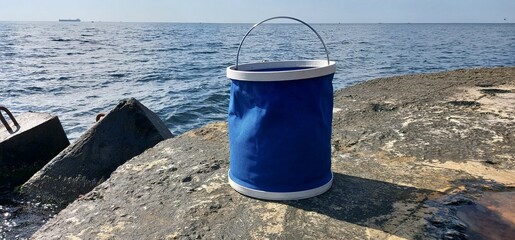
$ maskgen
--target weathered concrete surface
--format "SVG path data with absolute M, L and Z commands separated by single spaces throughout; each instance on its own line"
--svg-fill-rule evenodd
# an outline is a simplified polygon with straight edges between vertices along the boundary
M 501 194 L 506 199 L 514 199 L 515 172 L 513 167 L 515 147 L 514 126 L 515 105 L 505 104 L 515 100 L 515 68 L 498 68 L 494 69 L 462 70 L 434 74 L 405 76 L 371 81 L 336 92 L 335 101 L 332 160 L 334 175 L 334 185 L 326 194 L 306 200 L 277 202 L 257 200 L 240 195 L 231 189 L 227 182 L 229 148 L 226 123 L 212 124 L 162 142 L 118 168 L 109 179 L 62 211 L 33 235 L 34 239 L 290 239 L 465 239 L 477 236 L 513 236 L 513 227 L 495 228 L 478 233 L 471 227 L 475 219 L 465 207 L 476 207 L 488 215 L 485 220 L 496 219 L 512 227 L 515 222 L 513 209 L 483 199 L 490 194 Z
M 50 202 L 64 205 L 83 195 L 108 178 L 115 169 L 131 158 L 165 139 L 172 137 L 171 132 L 156 115 L 136 100 L 132 98 L 122 102 L 72 144 L 53 159 L 21 187 L 21 193 L 29 199 L 39 199 L 44 202 Z
M 24 183 L 27 180 L 60 152 L 70 144 L 61 124 L 57 116 L 53 116 L 47 113 L 42 113 L 26 112 L 15 117 L 19 124 L 19 127 L 11 125 L 12 133 L 8 132 L 7 128 L 2 124 L 0 124 L 0 190 L 3 188 L 12 188 Z M 13 122 L 8 121 L 9 125 Z

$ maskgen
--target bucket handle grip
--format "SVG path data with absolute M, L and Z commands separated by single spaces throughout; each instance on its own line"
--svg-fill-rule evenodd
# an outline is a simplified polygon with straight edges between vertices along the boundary
M 236 67 L 235 69 L 237 70 L 239 66 L 239 56 L 241 48 L 241 47 L 246 38 L 251 32 L 255 28 L 265 22 L 275 19 L 290 19 L 301 23 L 310 28 L 317 36 L 323 45 L 326 54 L 327 60 L 328 65 L 330 65 L 329 53 L 327 49 L 326 45 L 321 37 L 315 29 L 305 22 L 299 19 L 293 17 L 285 16 L 275 16 L 277 17 L 272 17 L 264 20 L 253 25 L 247 32 L 244 36 L 239 45 L 236 58 Z

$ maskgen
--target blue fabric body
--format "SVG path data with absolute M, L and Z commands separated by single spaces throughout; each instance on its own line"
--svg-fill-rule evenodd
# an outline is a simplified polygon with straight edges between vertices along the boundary
M 331 166 L 331 131 L 332 125 L 333 91 L 332 82 L 334 74 L 315 78 L 299 80 L 265 82 L 261 81 L 239 81 L 232 78 L 228 120 L 229 128 L 230 150 L 230 170 L 229 177 L 238 184 L 251 189 L 272 192 L 291 192 L 308 190 L 319 187 L 327 183 L 332 179 Z

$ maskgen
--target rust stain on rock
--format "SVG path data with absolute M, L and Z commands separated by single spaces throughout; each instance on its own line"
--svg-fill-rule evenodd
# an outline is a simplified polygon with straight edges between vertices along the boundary
M 512 239 L 515 235 L 515 192 L 485 192 L 478 200 L 470 204 L 461 206 L 457 208 L 457 215 L 459 219 L 465 223 L 468 227 L 466 233 L 472 239 L 491 239 L 495 240 Z

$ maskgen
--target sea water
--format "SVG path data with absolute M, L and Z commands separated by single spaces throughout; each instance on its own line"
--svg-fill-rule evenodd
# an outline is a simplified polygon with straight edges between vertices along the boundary
M 236 54 L 241 39 L 252 24 L 161 23 L 47 22 L 0 22 L 0 105 L 5 105 L 15 114 L 30 111 L 51 113 L 59 117 L 68 136 L 72 141 L 94 124 L 96 115 L 101 112 L 107 112 L 123 99 L 134 97 L 156 113 L 175 135 L 214 121 L 226 120 L 230 85 L 225 73 L 226 67 L 235 64 Z M 312 24 L 326 42 L 331 60 L 337 61 L 337 70 L 333 82 L 336 89 L 348 86 L 374 78 L 415 73 L 425 73 L 462 68 L 504 66 L 515 66 L 515 24 Z M 311 29 L 299 24 L 266 24 L 256 28 L 241 47 L 240 63 L 282 60 L 319 59 L 327 58 L 322 45 Z

